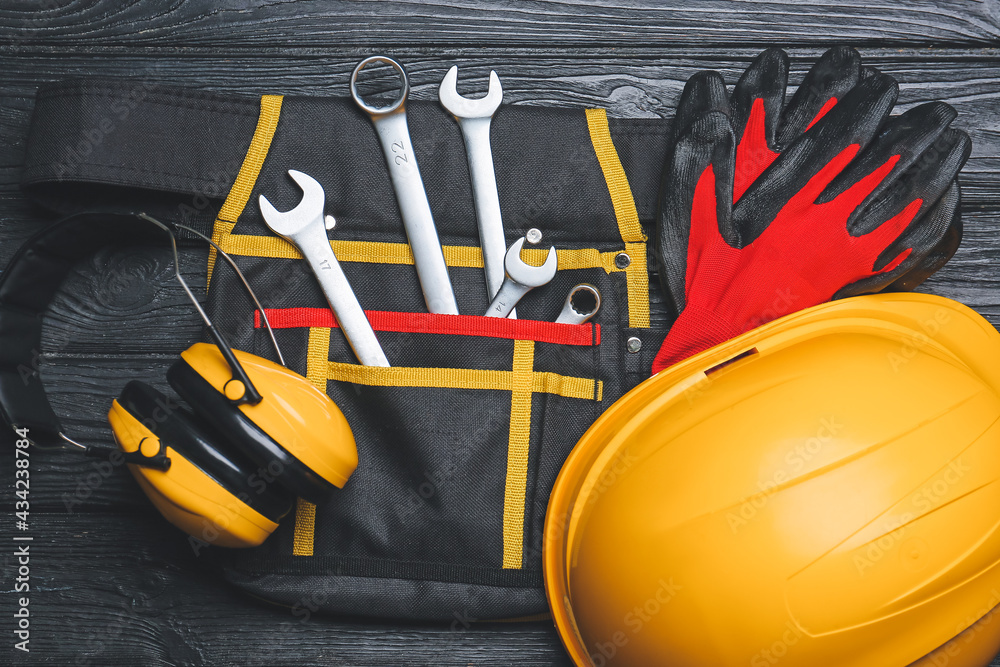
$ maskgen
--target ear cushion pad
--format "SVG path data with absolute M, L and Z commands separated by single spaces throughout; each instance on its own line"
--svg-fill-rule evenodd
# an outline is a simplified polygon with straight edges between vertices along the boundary
M 277 481 L 287 489 L 314 504 L 322 504 L 329 500 L 337 488 L 299 460 L 266 433 L 261 428 L 245 415 L 184 360 L 180 359 L 172 365 L 167 374 L 168 382 L 187 403 L 195 409 L 196 413 L 235 444 L 246 456 L 259 465 L 266 466 L 275 461 L 280 470 L 276 477 Z
M 169 447 L 181 455 L 234 496 L 268 519 L 276 523 L 291 510 L 294 498 L 282 487 L 267 480 L 274 480 L 275 466 L 258 466 L 201 419 L 192 414 L 151 386 L 139 381 L 130 381 L 121 392 L 118 403 Z

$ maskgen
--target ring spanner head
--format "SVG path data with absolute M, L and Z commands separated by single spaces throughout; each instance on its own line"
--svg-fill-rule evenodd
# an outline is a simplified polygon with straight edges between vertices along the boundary
M 571 289 L 564 303 L 563 309 L 555 321 L 558 323 L 583 324 L 590 320 L 598 311 L 601 305 L 600 292 L 592 285 L 582 282 Z
M 364 111 L 372 116 L 383 116 L 394 112 L 404 107 L 410 88 L 406 70 L 400 62 L 386 56 L 375 55 L 364 59 L 356 67 L 351 76 L 350 83 L 351 95 L 355 103 Z M 387 106 L 377 107 L 366 103 L 358 91 L 358 78 L 361 70 L 374 63 L 383 63 L 391 66 L 399 74 L 401 86 L 399 94 L 395 100 Z
M 545 262 L 540 266 L 533 266 L 526 263 L 520 258 L 520 253 L 525 241 L 525 237 L 520 237 L 510 247 L 505 256 L 504 264 L 505 270 L 510 280 L 520 285 L 533 288 L 544 285 L 551 281 L 556 274 L 558 266 L 557 252 L 554 246 L 550 247 Z
M 295 234 L 310 224 L 314 224 L 317 218 L 322 218 L 325 206 L 325 193 L 320 183 L 307 174 L 296 170 L 288 170 L 289 174 L 301 188 L 303 192 L 302 201 L 293 209 L 286 212 L 280 212 L 272 205 L 264 195 L 259 195 L 259 205 L 266 224 L 276 234 L 285 237 Z
M 439 88 L 439 100 L 443 107 L 449 112 L 458 118 L 472 119 L 477 118 L 490 118 L 501 104 L 503 93 L 499 78 L 495 71 L 490 71 L 490 79 L 488 92 L 484 97 L 471 99 L 460 95 L 457 90 L 458 66 L 453 66 L 444 77 Z

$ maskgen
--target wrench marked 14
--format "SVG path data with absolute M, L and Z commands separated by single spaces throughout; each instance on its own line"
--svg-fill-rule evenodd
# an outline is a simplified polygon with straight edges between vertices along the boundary
M 545 262 L 540 266 L 533 266 L 526 263 L 520 258 L 520 253 L 526 238 L 522 236 L 512 244 L 505 255 L 504 264 L 506 276 L 497 294 L 488 308 L 484 316 L 504 318 L 508 316 L 520 299 L 532 289 L 546 284 L 554 278 L 558 268 L 557 252 L 554 246 L 550 247 Z

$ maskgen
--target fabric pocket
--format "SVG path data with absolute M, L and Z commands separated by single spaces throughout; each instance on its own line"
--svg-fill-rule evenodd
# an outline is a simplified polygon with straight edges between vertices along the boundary
M 268 309 L 267 316 L 284 348 L 306 350 L 306 376 L 340 405 L 353 429 L 361 463 L 344 489 L 328 504 L 317 507 L 300 500 L 295 513 L 264 546 L 238 558 L 235 575 L 264 585 L 282 575 L 313 576 L 324 592 L 323 609 L 358 612 L 359 585 L 370 591 L 369 613 L 379 613 L 380 597 L 397 590 L 386 610 L 395 615 L 412 604 L 420 616 L 450 616 L 456 609 L 447 584 L 480 589 L 481 609 L 465 600 L 462 613 L 520 615 L 542 611 L 545 603 L 529 592 L 541 590 L 539 544 L 548 492 L 569 450 L 599 413 L 604 384 L 598 379 L 600 326 L 470 316 L 368 311 L 368 315 L 393 368 L 358 366 L 330 310 L 321 308 Z M 408 589 L 416 582 L 433 582 L 436 591 L 401 601 L 397 583 Z M 256 314 L 256 346 L 270 344 Z M 287 581 L 262 594 L 282 598 Z

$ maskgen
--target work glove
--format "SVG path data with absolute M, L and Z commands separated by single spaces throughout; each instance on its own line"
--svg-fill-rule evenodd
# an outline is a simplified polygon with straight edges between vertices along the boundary
M 890 119 L 899 88 L 894 79 L 862 64 L 853 48 L 839 47 L 829 50 L 813 68 L 785 107 L 788 59 L 781 49 L 769 49 L 756 58 L 728 96 L 722 76 L 715 72 L 702 72 L 689 79 L 679 105 L 661 185 L 656 240 L 661 282 L 677 317 L 654 361 L 652 373 L 776 318 L 836 298 L 889 289 L 911 289 L 949 260 L 960 240 L 959 189 L 955 179 L 972 146 L 966 133 L 948 127 L 957 113 L 943 102 L 929 102 Z

